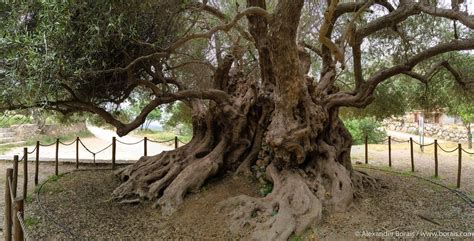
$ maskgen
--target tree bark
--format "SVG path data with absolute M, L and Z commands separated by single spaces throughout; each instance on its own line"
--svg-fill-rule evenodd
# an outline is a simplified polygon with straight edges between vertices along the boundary
M 465 125 L 467 133 L 467 138 L 468 148 L 470 149 L 474 148 L 473 147 L 472 141 L 473 137 L 471 129 L 471 123 L 467 123 L 463 124 Z
M 228 74 L 234 61 L 233 56 L 227 55 L 221 60 L 214 76 L 214 88 L 227 93 L 231 98 L 230 104 L 210 102 L 209 108 L 201 99 L 190 102 L 193 112 L 193 138 L 190 143 L 174 150 L 150 157 L 143 157 L 136 163 L 117 172 L 123 182 L 112 194 L 118 200 L 130 199 L 135 200 L 146 199 L 154 201 L 163 214 L 171 214 L 182 204 L 185 193 L 197 191 L 208 178 L 228 171 L 246 175 L 263 175 L 267 181 L 273 183 L 273 190 L 268 196 L 260 198 L 244 196 L 234 197 L 218 205 L 229 217 L 231 231 L 240 233 L 244 231 L 251 234 L 247 238 L 257 240 L 287 240 L 292 233 L 300 234 L 312 223 L 321 220 L 323 209 L 333 212 L 345 211 L 361 189 L 378 186 L 376 180 L 352 169 L 350 154 L 352 139 L 338 116 L 338 107 L 331 106 L 327 100 L 329 95 L 337 91 L 330 83 L 334 82 L 335 75 L 334 64 L 327 64 L 319 83 L 306 75 L 311 64 L 306 52 L 297 45 L 296 32 L 304 0 L 283 0 L 278 2 L 271 22 L 266 18 L 256 15 L 248 15 L 249 31 L 253 38 L 259 54 L 260 80 L 252 78 L 241 79 Z M 265 8 L 265 0 L 247 0 L 249 7 Z

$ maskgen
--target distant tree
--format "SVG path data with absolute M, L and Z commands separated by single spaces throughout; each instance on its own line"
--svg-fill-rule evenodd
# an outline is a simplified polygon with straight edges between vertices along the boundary
M 474 122 L 474 102 L 470 102 L 472 103 L 466 103 L 460 104 L 452 109 L 454 114 L 460 117 L 466 129 L 466 133 L 468 141 L 468 148 L 471 149 L 473 148 L 473 143 L 472 145 L 473 139 L 472 130 L 472 126 Z
M 127 121 L 130 121 L 136 118 L 140 113 L 147 103 L 145 97 L 141 96 L 137 97 L 137 95 L 132 101 L 129 106 L 125 107 L 123 111 L 127 116 L 129 120 Z M 141 130 L 144 130 L 149 129 L 150 124 L 154 121 L 158 121 L 162 118 L 162 113 L 160 108 L 156 108 L 148 114 L 145 121 L 143 123 L 140 127 Z
M 171 105 L 170 105 L 166 108 L 168 112 L 170 115 L 168 119 L 166 120 L 165 125 L 171 127 L 175 128 L 179 125 L 182 125 L 184 127 L 185 131 L 191 130 L 192 128 L 192 111 L 187 105 L 182 102 L 177 102 Z

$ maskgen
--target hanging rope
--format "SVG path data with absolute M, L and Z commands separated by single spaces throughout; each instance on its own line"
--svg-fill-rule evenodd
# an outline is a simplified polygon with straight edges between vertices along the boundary
M 25 241 L 31 240 L 27 231 L 27 228 L 25 224 L 24 223 L 23 217 L 21 216 L 25 213 L 23 212 L 17 212 L 17 218 L 19 221 L 21 228 L 23 231 L 24 236 L 24 240 L 27 240 Z
M 94 152 L 92 151 L 86 146 L 85 145 L 82 141 L 83 140 L 79 140 L 80 144 L 90 153 L 94 155 L 94 161 L 95 159 L 95 155 L 100 153 L 104 151 L 110 147 L 113 145 L 111 144 L 110 144 L 104 148 L 97 152 Z
M 174 141 L 174 137 L 173 139 L 162 141 L 155 141 L 157 140 L 148 139 L 148 141 L 155 143 L 163 143 L 170 142 Z
M 422 144 L 415 141 L 412 142 L 420 146 L 421 147 L 429 146 L 434 144 L 436 142 L 433 142 L 429 144 Z
M 54 142 L 50 144 L 41 144 L 40 142 L 40 146 L 45 147 L 51 146 L 56 144 L 56 142 Z
M 65 143 L 61 141 L 58 142 L 61 144 L 67 146 L 68 146 L 73 144 L 77 141 L 75 140 L 70 143 Z
M 35 148 L 31 151 L 26 153 L 31 154 L 32 154 L 37 150 L 37 146 L 35 146 Z
M 135 145 L 140 143 L 144 141 L 144 139 L 142 139 L 136 142 L 130 143 L 121 141 L 118 139 L 116 139 L 117 142 L 125 145 Z
M 459 149 L 458 148 L 458 147 L 450 151 L 448 151 L 442 148 L 441 145 L 438 144 L 438 147 L 443 151 L 447 153 L 451 153 Z
M 474 155 L 474 152 L 469 152 L 466 150 L 462 148 L 462 151 L 466 153 L 466 154 L 473 155 Z
M 190 142 L 184 143 L 186 142 L 180 141 L 182 140 L 178 138 L 178 142 L 179 142 L 184 145 L 189 143 Z
M 401 141 L 394 138 L 391 139 L 391 140 L 398 143 L 409 143 L 409 140 L 403 140 Z

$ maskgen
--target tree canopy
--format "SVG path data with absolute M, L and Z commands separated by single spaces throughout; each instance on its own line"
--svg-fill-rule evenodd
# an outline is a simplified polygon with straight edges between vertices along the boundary
M 249 75 L 258 54 L 249 44 L 250 34 L 244 30 L 247 23 L 241 20 L 244 15 L 258 14 L 243 8 L 245 2 L 237 1 L 235 6 L 229 2 L 212 1 L 207 4 L 191 1 L 120 1 L 116 0 L 75 2 L 69 1 L 35 0 L 1 5 L 1 20 L 6 24 L 1 28 L 2 78 L 1 104 L 3 109 L 9 108 L 36 107 L 59 110 L 65 113 L 72 111 L 87 111 L 102 115 L 111 121 L 121 104 L 134 96 L 132 92 L 136 91 L 153 95 L 153 88 L 138 88 L 149 85 L 143 79 L 155 84 L 161 81 L 173 82 L 169 76 L 180 76 L 179 82 L 160 86 L 159 93 L 177 91 L 176 83 L 188 87 L 198 86 L 204 88 L 209 87 L 209 80 L 218 63 L 224 60 L 224 53 L 239 55 L 242 74 Z M 320 57 L 322 48 L 328 48 L 338 58 L 344 57 L 345 61 L 340 61 L 336 86 L 349 92 L 363 79 L 390 66 L 406 62 L 410 56 L 418 53 L 420 62 L 416 58 L 409 68 L 398 73 L 426 82 L 425 78 L 431 78 L 444 67 L 443 77 L 463 83 L 464 89 L 472 89 L 472 65 L 465 71 L 458 71 L 445 60 L 460 57 L 442 53 L 457 49 L 467 49 L 472 37 L 472 20 L 468 13 L 468 5 L 455 6 L 465 12 L 455 13 L 443 2 L 436 8 L 425 3 L 378 1 L 373 2 L 341 3 L 336 12 L 325 11 L 338 17 L 337 22 L 350 22 L 331 29 L 333 37 L 343 42 L 325 45 L 325 38 L 317 35 L 328 28 L 323 14 L 327 6 L 322 2 L 310 1 L 303 7 L 298 34 L 301 45 L 312 51 L 311 58 Z M 373 95 L 377 97 L 368 112 L 377 115 L 402 113 L 407 106 L 413 106 L 423 101 L 404 102 L 399 100 L 421 98 L 422 87 L 409 87 L 406 78 L 395 77 L 392 81 L 380 85 Z M 359 50 L 345 51 L 357 26 L 359 38 L 365 37 L 367 41 L 359 41 Z M 311 61 L 311 75 L 320 75 L 323 67 L 320 61 Z M 268 1 L 268 11 L 274 9 L 278 1 Z M 419 55 L 428 49 L 434 50 L 427 56 Z M 448 77 L 450 70 L 459 73 Z M 468 51 L 463 58 L 472 58 Z M 378 85 L 379 79 L 374 79 L 373 84 Z M 144 121 L 141 115 L 137 117 L 140 121 Z

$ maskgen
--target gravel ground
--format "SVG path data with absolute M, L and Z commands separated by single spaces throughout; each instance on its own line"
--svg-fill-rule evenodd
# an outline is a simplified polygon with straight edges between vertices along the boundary
M 0 192 L 0 207 L 2 211 L 2 215 L 0 217 L 0 224 L 3 229 L 3 221 L 4 217 L 3 213 L 5 202 L 4 202 L 6 175 L 6 169 L 14 167 L 12 162 L 0 161 L 0 172 L 1 170 L 0 181 L 1 185 Z M 54 175 L 55 167 L 52 163 L 40 163 L 39 170 L 38 178 L 40 183 L 47 179 L 50 176 Z M 28 164 L 28 187 L 27 189 L 29 200 L 32 200 L 34 197 L 33 193 L 35 188 L 34 183 L 34 163 L 30 162 Z M 23 192 L 23 163 L 19 163 L 18 184 L 18 196 L 21 196 Z M 61 163 L 59 166 L 60 173 L 67 172 L 73 169 L 76 166 Z M 2 230 L 0 234 L 3 235 Z
M 180 211 L 169 217 L 161 216 L 157 210 L 151 207 L 151 203 L 128 205 L 111 202 L 110 193 L 119 183 L 110 171 L 83 171 L 66 175 L 57 181 L 46 183 L 40 195 L 40 203 L 56 221 L 67 229 L 60 227 L 47 218 L 36 201 L 27 206 L 27 217 L 39 222 L 29 226 L 29 231 L 34 239 L 53 240 L 83 239 L 132 240 L 233 240 L 242 238 L 234 235 L 228 231 L 224 216 L 216 210 L 215 203 L 240 194 L 257 196 L 257 190 L 251 180 L 228 178 L 212 181 L 198 193 L 189 195 Z M 474 232 L 474 209 L 447 189 L 408 176 L 388 174 L 381 171 L 365 170 L 371 175 L 381 179 L 387 188 L 366 192 L 363 199 L 358 199 L 348 212 L 325 215 L 321 223 L 316 224 L 299 237 L 293 237 L 302 240 L 355 240 L 366 232 L 388 231 L 413 233 L 419 231 L 443 231 Z
M 438 170 L 439 176 L 438 181 L 453 188 L 456 187 L 458 168 L 458 155 L 457 151 L 450 153 L 446 153 L 438 148 Z M 414 145 L 414 158 L 415 174 L 423 177 L 432 178 L 434 175 L 435 160 L 434 162 L 434 145 L 425 147 L 422 152 L 418 146 Z M 392 144 L 392 169 L 401 172 L 411 172 L 410 147 L 408 143 L 400 143 L 398 144 Z M 460 190 L 466 192 L 474 200 L 474 155 L 468 155 L 463 152 L 462 159 L 461 186 Z M 368 152 L 368 160 L 369 164 L 375 166 L 383 168 L 388 168 L 388 148 L 387 144 L 370 144 Z M 365 162 L 365 153 L 363 145 L 352 146 L 351 155 L 353 163 L 360 162 Z M 452 150 L 457 147 L 452 143 L 447 142 L 440 145 L 447 150 Z M 469 151 L 474 153 L 474 150 Z

